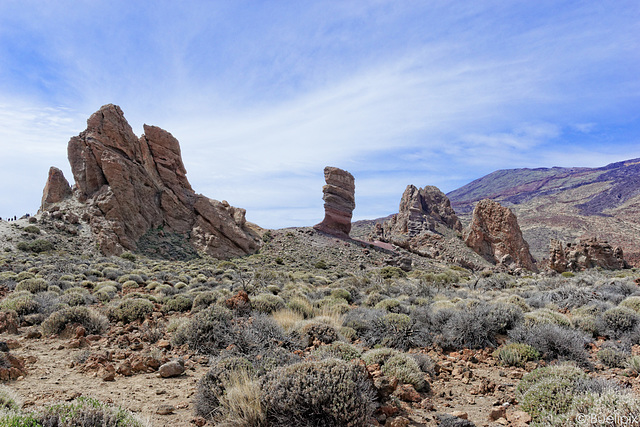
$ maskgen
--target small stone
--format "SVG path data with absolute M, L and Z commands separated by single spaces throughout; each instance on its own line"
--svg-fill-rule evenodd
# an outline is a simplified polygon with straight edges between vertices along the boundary
M 468 420 L 468 413 L 461 411 L 455 411 L 450 414 L 453 416 L 462 419 Z
M 391 420 L 390 425 L 392 427 L 405 427 L 409 425 L 410 424 L 410 420 L 404 417 L 400 416 L 395 418 Z
M 200 417 L 195 417 L 189 422 L 193 424 L 194 424 L 198 427 L 202 427 L 202 426 L 206 425 L 207 421 L 204 418 Z
M 411 384 L 403 384 L 395 390 L 393 394 L 403 401 L 408 402 L 419 402 L 423 399 L 420 395 Z
M 103 381 L 107 381 L 112 382 L 110 381 L 115 381 L 115 372 L 108 372 L 102 377 Z
M 176 409 L 173 405 L 165 404 L 163 404 L 158 407 L 156 411 L 156 414 L 161 415 L 168 415 L 173 414 L 173 413 Z
M 159 367 L 159 373 L 161 377 L 166 378 L 175 377 L 180 375 L 185 372 L 184 364 L 177 361 L 171 361 L 164 364 Z
M 160 348 L 163 349 L 167 349 L 167 350 L 171 348 L 171 343 L 167 340 L 162 339 L 158 341 L 156 345 Z
M 506 407 L 504 406 L 498 406 L 500 407 L 496 407 L 492 408 L 489 414 L 489 420 L 494 421 L 498 420 L 500 418 L 504 418 L 506 415 Z

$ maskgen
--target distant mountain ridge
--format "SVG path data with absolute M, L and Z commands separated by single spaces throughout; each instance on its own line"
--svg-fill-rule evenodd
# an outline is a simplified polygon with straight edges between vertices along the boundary
M 456 212 L 464 222 L 468 222 L 475 203 L 486 198 L 495 200 L 515 211 L 524 235 L 537 259 L 548 258 L 549 239 L 553 238 L 572 242 L 575 238 L 594 237 L 609 241 L 613 246 L 622 246 L 626 258 L 636 265 L 640 257 L 640 158 L 613 163 L 599 168 L 574 167 L 570 168 L 553 167 L 549 168 L 498 170 L 447 194 Z

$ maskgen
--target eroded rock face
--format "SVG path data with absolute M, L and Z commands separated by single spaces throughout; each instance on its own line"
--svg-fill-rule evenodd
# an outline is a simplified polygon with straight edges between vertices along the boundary
M 323 188 L 323 198 L 324 202 L 325 216 L 322 222 L 314 226 L 315 229 L 326 233 L 343 237 L 348 237 L 351 229 L 351 223 L 352 213 L 355 208 L 355 179 L 350 173 L 339 168 L 326 166 L 324 170 L 326 184 Z
M 51 167 L 49 171 L 48 178 L 43 191 L 43 197 L 42 197 L 40 210 L 42 211 L 53 204 L 61 202 L 72 195 L 72 190 L 62 171 L 55 167 Z
M 145 134 L 138 139 L 118 106 L 108 104 L 88 118 L 86 130 L 69 141 L 68 156 L 76 184 L 76 197 L 85 205 L 88 218 L 101 252 L 106 255 L 117 255 L 125 250 L 135 250 L 139 239 L 150 230 L 159 229 L 184 235 L 196 248 L 218 258 L 225 258 L 252 253 L 258 248 L 259 240 L 256 234 L 246 226 L 245 211 L 195 193 L 187 179 L 178 141 L 168 132 L 157 127 L 144 125 Z
M 538 271 L 530 252 L 528 244 L 523 237 L 515 215 L 509 208 L 503 206 L 492 200 L 486 199 L 477 203 L 473 211 L 472 220 L 464 236 L 466 244 L 477 253 L 490 262 L 509 268 L 523 268 L 533 271 Z
M 579 271 L 591 268 L 599 267 L 612 270 L 625 268 L 629 267 L 624 258 L 622 249 L 618 247 L 614 248 L 606 242 L 601 242 L 594 238 L 578 240 L 576 243 L 568 243 L 563 247 L 563 243 L 557 240 L 551 240 L 549 264 L 550 268 L 558 272 L 571 271 Z
M 434 186 L 429 186 L 419 189 L 412 185 L 408 185 L 402 196 L 399 207 L 399 212 L 383 224 L 384 233 L 390 236 L 397 234 L 405 235 L 410 238 L 415 237 L 426 232 L 436 232 L 439 224 L 456 231 L 462 231 L 462 225 L 454 211 L 447 196 Z

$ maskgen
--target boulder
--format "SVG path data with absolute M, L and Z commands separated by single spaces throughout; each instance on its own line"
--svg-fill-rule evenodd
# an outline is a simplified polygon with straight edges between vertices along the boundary
M 139 138 L 134 134 L 121 109 L 117 106 L 109 104 L 104 106 L 87 120 L 87 129 L 68 142 L 68 157 L 75 180 L 75 196 L 85 209 L 77 215 L 89 223 L 103 255 L 120 255 L 124 250 L 135 251 L 141 237 L 153 230 L 175 233 L 182 236 L 196 249 L 218 258 L 226 258 L 254 253 L 259 247 L 260 241 L 258 235 L 246 224 L 245 211 L 195 193 L 186 177 L 186 169 L 182 161 L 179 143 L 169 132 L 155 126 L 144 125 L 144 134 Z
M 533 271 L 538 271 L 530 252 L 528 243 L 524 239 L 515 215 L 508 207 L 504 207 L 492 200 L 486 199 L 478 202 L 474 209 L 469 227 L 465 230 L 464 237 L 466 244 L 477 253 L 490 262 L 511 269 L 522 268 Z
M 352 213 L 355 208 L 355 181 L 353 176 L 348 172 L 338 168 L 326 166 L 324 170 L 326 184 L 323 188 L 323 198 L 324 202 L 325 216 L 322 222 L 314 226 L 316 230 L 341 237 L 348 237 L 351 229 L 351 223 Z
M 551 269 L 559 272 L 570 271 L 579 271 L 597 267 L 612 270 L 628 268 L 628 265 L 624 258 L 623 252 L 620 247 L 613 247 L 605 241 L 600 241 L 593 237 L 592 238 L 580 239 L 573 243 L 568 243 L 564 247 L 562 242 L 552 239 L 550 243 L 550 252 L 549 265 Z
M 44 188 L 41 203 L 40 211 L 43 211 L 53 204 L 58 203 L 66 199 L 72 195 L 72 190 L 62 171 L 55 167 L 51 167 L 49 171 L 48 178 Z

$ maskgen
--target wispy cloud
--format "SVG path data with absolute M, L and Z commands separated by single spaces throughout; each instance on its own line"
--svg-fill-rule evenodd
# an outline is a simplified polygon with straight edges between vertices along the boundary
M 0 5 L 0 133 L 0 211 L 36 207 L 49 163 L 65 168 L 67 139 L 84 129 L 84 120 L 103 103 L 119 103 L 137 134 L 145 122 L 166 128 L 180 140 L 189 178 L 195 190 L 248 209 L 248 218 L 266 227 L 309 224 L 322 218 L 322 168 L 329 164 L 349 169 L 357 180 L 357 218 L 373 217 L 392 213 L 406 184 L 437 185 L 447 192 L 495 169 L 562 165 L 591 166 L 640 155 L 637 145 L 640 86 L 636 71 L 640 65 L 640 10 L 635 1 L 623 1 L 607 4 L 546 1 L 509 4 L 497 0 L 472 4 L 444 2 L 317 2 L 312 5 L 295 2 L 157 2 L 152 6 L 115 0 L 107 3 L 81 2 L 32 5 L 27 2 L 7 2 Z

